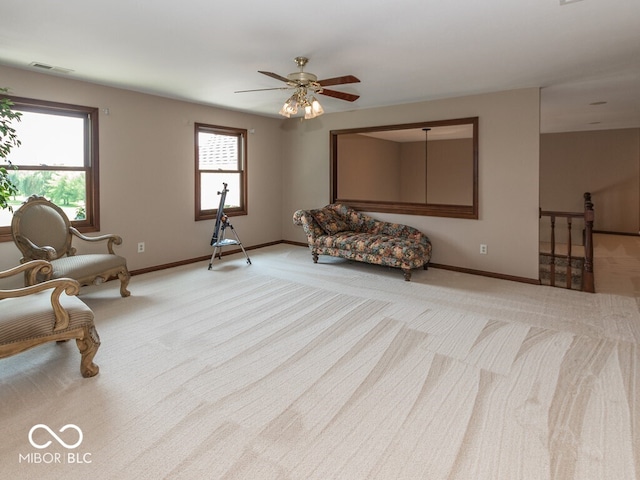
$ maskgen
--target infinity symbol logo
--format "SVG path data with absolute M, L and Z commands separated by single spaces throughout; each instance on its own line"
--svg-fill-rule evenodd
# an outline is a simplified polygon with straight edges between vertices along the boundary
M 43 429 L 47 431 L 59 444 L 68 449 L 73 449 L 79 446 L 82 442 L 83 438 L 83 434 L 81 429 L 77 426 L 73 424 L 68 424 L 62 427 L 59 431 L 61 433 L 70 428 L 76 430 L 78 433 L 78 439 L 76 443 L 70 445 L 64 442 L 55 432 L 51 430 L 49 426 L 42 424 L 37 424 L 32 427 L 29 432 L 29 441 L 34 448 L 41 449 L 47 448 L 53 441 L 49 440 L 45 443 L 41 445 L 37 443 L 33 440 L 33 433 L 38 429 Z

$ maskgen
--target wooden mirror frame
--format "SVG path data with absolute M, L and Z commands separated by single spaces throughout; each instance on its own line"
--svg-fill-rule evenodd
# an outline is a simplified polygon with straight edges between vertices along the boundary
M 472 219 L 478 219 L 478 116 L 466 118 L 393 125 L 387 125 L 330 131 L 331 203 L 344 203 L 358 210 L 377 212 L 446 217 Z M 472 205 L 459 205 L 378 201 L 346 199 L 338 198 L 338 139 L 340 135 L 361 133 L 430 128 L 466 124 L 471 124 L 473 128 L 473 180 Z

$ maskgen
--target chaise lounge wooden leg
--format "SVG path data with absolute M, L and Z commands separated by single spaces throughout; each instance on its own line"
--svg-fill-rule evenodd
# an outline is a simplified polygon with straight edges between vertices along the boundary
M 313 262 L 316 263 L 318 262 L 318 254 L 316 252 L 312 252 L 312 254 Z
M 411 271 L 408 269 L 402 269 L 404 276 L 405 281 L 410 281 L 411 277 Z
M 83 337 L 75 339 L 81 355 L 81 364 L 80 368 L 82 376 L 86 378 L 96 376 L 99 371 L 99 367 L 93 363 L 93 359 L 100 345 L 100 338 L 94 325 L 90 325 L 83 327 Z
M 122 297 L 127 297 L 131 294 L 127 287 L 130 280 L 130 276 L 129 271 L 125 270 L 119 273 L 118 274 L 118 279 L 119 277 L 121 283 L 120 288 L 120 293 Z

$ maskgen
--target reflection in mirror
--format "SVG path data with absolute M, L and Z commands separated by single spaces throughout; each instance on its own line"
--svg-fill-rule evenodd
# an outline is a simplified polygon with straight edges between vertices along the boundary
M 346 203 L 361 210 L 468 218 L 478 218 L 477 194 L 478 130 L 478 118 L 470 118 L 413 124 L 331 131 L 332 175 L 332 201 Z

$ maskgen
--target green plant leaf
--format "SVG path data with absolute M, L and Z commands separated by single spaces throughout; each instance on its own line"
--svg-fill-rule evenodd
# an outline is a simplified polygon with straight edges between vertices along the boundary
M 10 168 L 17 169 L 12 164 L 8 157 L 12 149 L 21 145 L 20 141 L 17 137 L 17 131 L 13 128 L 12 123 L 21 120 L 21 112 L 17 112 L 12 109 L 14 104 L 9 98 L 5 97 L 0 99 L 0 164 L 8 165 Z M 7 209 L 12 212 L 11 206 L 8 203 L 9 199 L 18 192 L 17 187 L 12 181 L 5 166 L 0 167 L 0 209 Z M 8 88 L 0 88 L 0 94 L 8 94 Z

